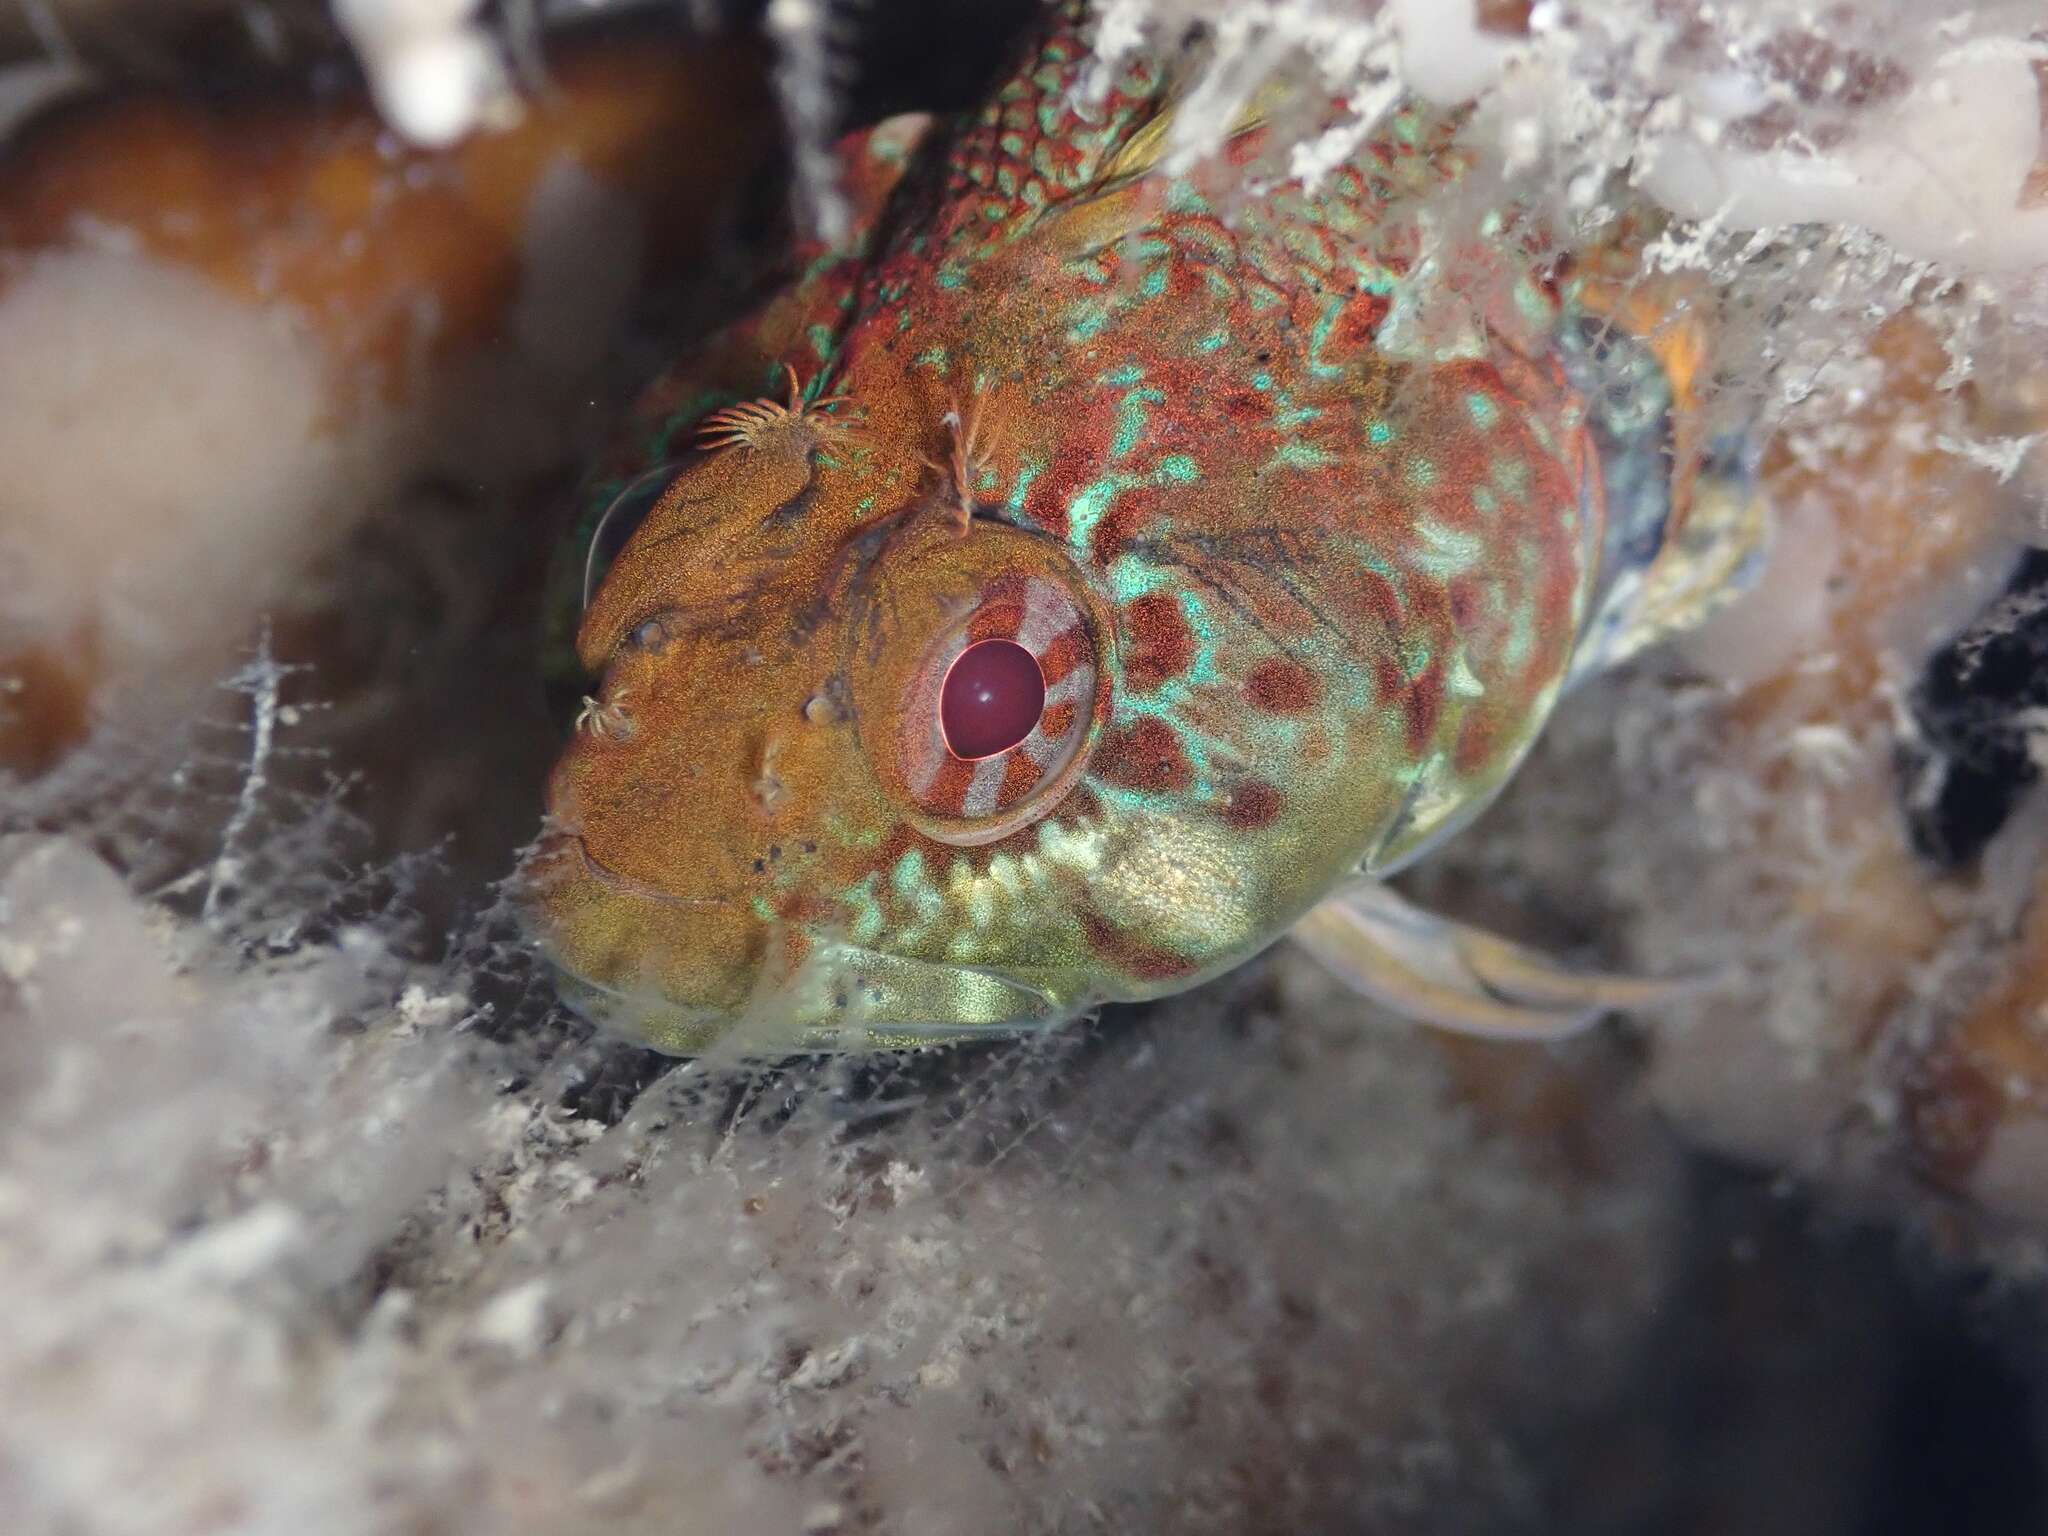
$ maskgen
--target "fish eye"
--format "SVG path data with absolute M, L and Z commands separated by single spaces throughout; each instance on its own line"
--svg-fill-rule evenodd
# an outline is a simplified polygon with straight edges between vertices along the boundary
M 586 554 L 581 606 L 587 610 L 609 570 L 625 546 L 661 499 L 680 469 L 676 463 L 665 463 L 635 478 L 616 495 L 604 511 L 592 533 Z
M 993 842 L 1049 814 L 1081 779 L 1108 710 L 1109 674 L 1100 648 L 1107 623 L 1093 596 L 1032 536 L 992 526 L 976 530 L 963 549 L 949 540 L 887 572 L 870 599 L 875 625 L 850 623 L 846 680 L 861 742 L 882 786 L 914 826 L 936 840 L 969 847 Z
M 989 638 L 969 645 L 950 664 L 940 690 L 940 728 L 945 745 L 953 757 L 969 763 L 992 758 L 1023 743 L 1037 727 L 1045 711 L 1046 683 L 1038 658 L 1014 640 Z

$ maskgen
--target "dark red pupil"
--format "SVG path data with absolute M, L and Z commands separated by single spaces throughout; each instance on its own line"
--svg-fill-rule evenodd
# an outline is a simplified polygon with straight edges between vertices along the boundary
M 1042 672 L 1032 652 L 1010 640 L 992 639 L 972 644 L 955 659 L 942 685 L 940 707 L 942 731 L 948 748 L 958 759 L 973 760 L 990 757 L 1016 746 L 1031 734 L 1043 713 L 1046 689 Z

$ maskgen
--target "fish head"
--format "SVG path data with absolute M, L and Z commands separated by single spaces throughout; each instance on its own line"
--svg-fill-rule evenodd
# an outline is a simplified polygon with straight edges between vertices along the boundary
M 577 1007 L 618 1032 L 679 1052 L 850 1048 L 1017 1031 L 1060 1021 L 1100 997 L 1101 958 L 1079 913 L 1115 842 L 1084 785 L 1113 712 L 1117 634 L 1108 595 L 1062 542 L 963 507 L 942 458 L 964 429 L 936 410 L 937 442 L 898 444 L 882 419 L 857 438 L 797 405 L 672 474 L 592 596 L 576 641 L 585 668 L 600 680 L 550 779 L 550 824 L 523 872 L 527 918 Z

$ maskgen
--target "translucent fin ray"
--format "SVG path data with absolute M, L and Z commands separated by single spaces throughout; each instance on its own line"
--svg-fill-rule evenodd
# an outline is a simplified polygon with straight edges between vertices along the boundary
M 1701 979 L 1664 980 L 1571 970 L 1543 952 L 1422 910 L 1378 882 L 1357 881 L 1339 889 L 1297 922 L 1290 935 L 1351 989 L 1417 1021 L 1473 1036 L 1534 1041 L 1559 1039 L 1581 1031 L 1608 1012 L 1652 1008 L 1698 991 Z

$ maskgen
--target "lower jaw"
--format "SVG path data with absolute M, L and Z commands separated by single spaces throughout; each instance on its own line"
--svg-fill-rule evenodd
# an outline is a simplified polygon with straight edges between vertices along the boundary
M 603 1030 L 673 1055 L 741 1060 L 778 1058 L 796 1054 L 883 1051 L 1036 1033 L 1069 1022 L 1092 1006 L 1087 1000 L 1068 1001 L 1022 981 L 971 969 L 914 960 L 826 941 L 796 973 L 773 982 L 762 980 L 740 1009 L 714 1008 L 681 1003 L 654 989 L 620 989 L 558 968 L 558 988 L 565 1004 Z

